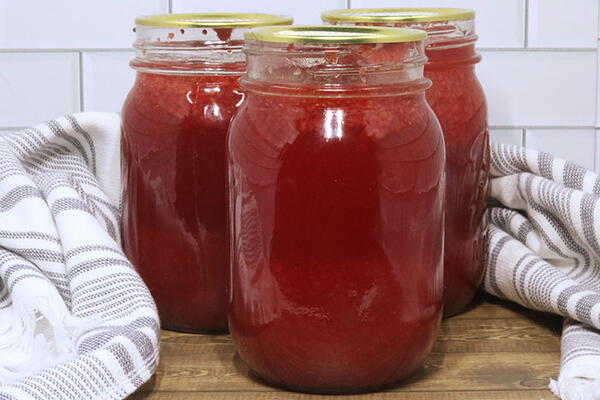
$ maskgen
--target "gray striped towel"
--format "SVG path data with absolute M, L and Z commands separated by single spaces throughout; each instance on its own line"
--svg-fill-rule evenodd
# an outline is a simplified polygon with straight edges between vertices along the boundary
M 600 294 L 600 178 L 597 174 L 548 154 L 510 145 L 494 144 L 491 151 L 492 196 L 501 206 L 490 208 L 489 249 L 484 287 L 491 294 L 514 301 L 532 309 L 559 314 L 565 316 L 561 344 L 561 365 L 558 380 L 549 382 L 551 390 L 564 400 L 600 400 Z
M 122 252 L 120 245 L 120 156 L 119 152 L 120 120 L 118 114 L 84 113 L 57 119 L 35 127 L 0 136 L 0 400 L 122 399 L 149 379 L 157 367 L 158 359 L 159 322 L 154 302 L 146 287 Z

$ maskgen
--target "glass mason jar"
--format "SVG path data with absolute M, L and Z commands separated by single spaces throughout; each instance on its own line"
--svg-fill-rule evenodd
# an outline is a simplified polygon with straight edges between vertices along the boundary
M 489 160 L 489 137 L 487 121 L 487 109 L 484 93 L 475 73 L 475 65 L 481 58 L 475 49 L 476 36 L 474 24 L 474 14 L 472 10 L 449 8 L 400 8 L 396 9 L 361 9 L 328 11 L 322 14 L 323 21 L 335 24 L 389 26 L 422 29 L 428 32 L 426 51 L 428 61 L 425 67 L 425 76 L 432 81 L 432 88 L 427 91 L 427 100 L 440 121 L 444 135 L 447 155 L 446 174 L 446 225 L 444 267 L 444 315 L 452 315 L 463 311 L 471 301 L 482 281 L 484 272 L 485 238 L 487 226 L 486 199 L 488 190 Z
M 247 97 L 232 121 L 229 133 L 230 212 L 232 231 L 232 262 L 229 324 L 233 340 L 242 359 L 263 379 L 277 386 L 311 392 L 361 392 L 393 384 L 413 371 L 431 350 L 442 314 L 444 143 L 439 125 L 424 96 L 431 82 L 423 77 L 425 32 L 416 30 L 364 27 L 298 26 L 274 28 L 257 28 L 245 34 L 248 71 L 240 80 Z
M 148 16 L 136 18 L 136 56 L 130 64 L 137 72 L 137 78 L 124 104 L 122 114 L 122 140 L 124 167 L 124 239 L 126 252 L 147 284 L 156 301 L 163 328 L 194 332 L 223 332 L 227 330 L 227 302 L 226 289 L 229 260 L 227 209 L 226 134 L 230 120 L 243 98 L 237 80 L 245 70 L 245 57 L 242 51 L 243 34 L 249 27 L 291 23 L 292 19 L 285 16 L 258 14 L 173 14 Z

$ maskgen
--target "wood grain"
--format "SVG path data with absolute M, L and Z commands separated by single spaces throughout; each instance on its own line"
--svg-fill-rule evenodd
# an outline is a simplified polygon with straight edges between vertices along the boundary
M 202 399 L 242 400 L 330 399 L 338 397 L 350 400 L 451 400 L 504 400 L 553 399 L 552 394 L 547 390 L 548 378 L 557 376 L 560 358 L 559 352 L 561 321 L 559 317 L 528 311 L 521 307 L 485 297 L 481 300 L 470 311 L 444 321 L 432 353 L 421 368 L 398 388 L 377 394 L 342 396 L 322 396 L 283 392 L 264 384 L 252 374 L 238 356 L 228 336 L 193 335 L 164 331 L 161 341 L 161 362 L 155 377 L 129 398 L 134 400 L 143 399 L 187 400 Z
M 363 395 L 323 396 L 284 392 L 225 392 L 221 391 L 215 392 L 167 392 L 137 393 L 130 397 L 131 400 L 188 400 L 192 399 L 213 400 L 331 400 L 335 399 L 352 400 L 533 400 L 556 399 L 548 390 L 514 391 L 473 391 L 417 392 L 404 392 L 400 393 L 390 392 Z

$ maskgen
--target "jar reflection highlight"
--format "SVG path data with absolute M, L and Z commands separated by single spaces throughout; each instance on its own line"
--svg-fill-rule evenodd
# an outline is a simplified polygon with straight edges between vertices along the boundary
M 125 251 L 144 280 L 156 301 L 163 328 L 191 332 L 218 333 L 227 332 L 227 293 L 229 254 L 226 157 L 226 135 L 230 120 L 243 99 L 237 80 L 245 69 L 245 59 L 241 49 L 244 31 L 250 26 L 291 23 L 291 18 L 261 14 L 172 14 L 141 17 L 136 20 L 136 57 L 130 65 L 137 71 L 135 83 L 124 104 L 122 115 L 123 183 L 124 210 L 123 233 Z
M 453 315 L 465 310 L 473 298 L 483 279 L 487 224 L 486 201 L 489 184 L 489 136 L 487 120 L 487 107 L 484 92 L 475 73 L 475 66 L 481 59 L 475 48 L 477 37 L 475 33 L 474 10 L 451 8 L 399 8 L 379 9 L 328 10 L 322 14 L 323 20 L 336 25 L 381 26 L 422 29 L 428 32 L 426 51 L 428 61 L 425 67 L 425 76 L 432 80 L 432 87 L 427 92 L 427 99 L 440 122 L 444 135 L 447 155 L 446 168 L 447 181 L 444 274 L 444 315 Z
M 230 328 L 238 352 L 254 372 L 270 383 L 292 389 L 313 392 L 363 392 L 396 383 L 413 371 L 430 351 L 441 319 L 442 288 L 444 144 L 437 120 L 425 100 L 424 90 L 430 85 L 422 76 L 409 80 L 422 65 L 422 47 L 417 42 L 383 44 L 407 61 L 396 71 L 390 84 L 380 84 L 381 74 L 325 78 L 319 73 L 291 74 L 299 65 L 314 64 L 302 62 L 307 53 L 322 61 L 318 72 L 326 71 L 329 57 L 321 57 L 324 46 L 300 43 L 292 45 L 251 41 L 248 45 L 249 71 L 242 81 L 247 97 L 233 120 L 229 137 L 231 222 L 233 235 L 230 307 Z M 381 44 L 335 46 L 340 55 L 335 67 L 378 63 L 372 50 Z M 291 79 L 289 84 L 274 85 L 268 79 Z M 265 75 L 267 65 L 282 66 Z M 330 79 L 335 82 L 324 85 L 314 80 Z M 347 83 L 357 80 L 367 82 L 357 85 Z

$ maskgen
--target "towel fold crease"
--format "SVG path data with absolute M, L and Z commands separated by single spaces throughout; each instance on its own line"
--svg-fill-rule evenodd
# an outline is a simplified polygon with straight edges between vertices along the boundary
M 564 400 L 600 400 L 600 283 L 600 180 L 598 175 L 575 164 L 553 157 L 549 154 L 505 144 L 493 144 L 491 155 L 491 198 L 501 205 L 489 209 L 491 223 L 488 232 L 489 245 L 484 286 L 486 291 L 499 297 L 511 300 L 532 309 L 559 314 L 565 317 L 561 342 L 561 365 L 558 380 L 550 382 L 550 390 Z
M 115 113 L 83 113 L 61 118 L 0 137 L 0 400 L 123 399 L 151 377 L 157 366 L 160 329 L 155 304 L 146 287 L 120 248 L 120 117 Z

